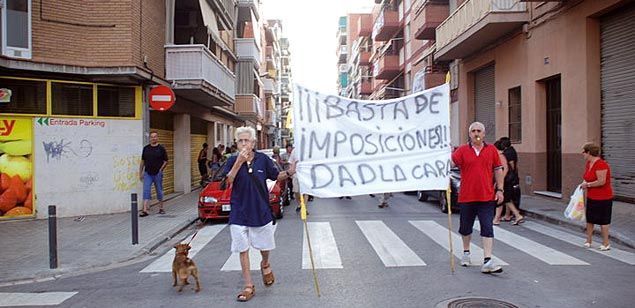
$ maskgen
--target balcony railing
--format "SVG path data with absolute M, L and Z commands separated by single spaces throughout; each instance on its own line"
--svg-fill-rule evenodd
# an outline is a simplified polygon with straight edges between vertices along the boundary
M 360 51 L 359 56 L 359 64 L 362 65 L 368 65 L 372 62 L 370 62 L 371 52 L 369 51 Z
M 490 44 L 499 38 L 519 27 L 528 20 L 526 3 L 515 0 L 468 0 L 459 7 L 442 23 L 436 28 L 436 45 L 437 51 L 434 57 L 438 60 L 449 60 L 464 57 Z
M 396 10 L 392 10 L 389 8 L 384 8 L 380 13 L 375 22 L 373 26 L 373 30 L 372 34 L 373 40 L 378 41 L 386 41 L 392 38 L 400 28 L 399 14 Z
M 413 28 L 415 31 L 415 38 L 421 40 L 434 40 L 436 36 L 436 28 L 449 16 L 449 6 L 447 2 L 425 0 L 418 2 L 414 8 L 417 14 L 413 22 Z
M 263 87 L 266 95 L 267 94 L 278 94 L 279 92 L 279 88 L 278 81 L 268 78 L 264 78 L 263 81 L 264 86 Z
M 184 95 L 198 102 L 201 100 L 208 102 L 216 100 L 209 100 L 209 96 L 213 96 L 214 93 L 219 91 L 225 94 L 221 98 L 224 103 L 217 104 L 212 102 L 212 105 L 216 105 L 227 106 L 232 104 L 235 98 L 235 75 L 203 45 L 165 45 L 166 55 L 166 79 L 176 82 L 175 90 L 189 90 Z
M 236 53 L 239 60 L 251 60 L 255 62 L 256 68 L 260 68 L 261 53 L 260 49 L 256 43 L 255 38 L 235 38 L 236 49 Z
M 255 95 L 251 94 L 245 95 L 241 94 L 236 96 L 235 112 L 238 113 L 239 117 L 245 120 L 256 121 L 263 118 L 264 115 L 263 112 L 262 100 Z
M 384 80 L 391 79 L 396 76 L 400 72 L 399 59 L 399 55 L 385 54 L 378 59 L 374 64 L 374 68 L 373 75 L 376 79 L 380 79 Z
M 358 24 L 358 31 L 357 36 L 360 37 L 365 37 L 372 35 L 373 28 L 372 17 L 371 15 L 362 15 L 360 19 L 359 17 Z
M 278 120 L 276 111 L 272 110 L 267 110 L 266 112 L 265 125 L 270 126 L 276 126 Z
M 238 7 L 250 7 L 255 16 L 258 21 L 260 19 L 259 14 L 260 9 L 259 6 L 259 0 L 239 0 L 237 1 Z
M 364 95 L 368 95 L 372 94 L 373 90 L 373 84 L 371 79 L 367 78 L 362 78 L 359 89 L 359 93 L 357 94 Z

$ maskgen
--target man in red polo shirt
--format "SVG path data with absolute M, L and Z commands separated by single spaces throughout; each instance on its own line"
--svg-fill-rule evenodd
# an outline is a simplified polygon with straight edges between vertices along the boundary
M 458 199 L 460 210 L 460 225 L 459 232 L 462 236 L 464 253 L 460 263 L 463 267 L 471 264 L 470 253 L 470 243 L 475 219 L 477 215 L 481 226 L 481 235 L 483 243 L 484 261 L 481 271 L 485 273 L 495 273 L 502 272 L 502 268 L 491 260 L 493 243 L 493 220 L 497 203 L 502 203 L 504 199 L 503 190 L 504 179 L 502 165 L 497 150 L 494 146 L 484 142 L 485 128 L 481 122 L 474 122 L 469 127 L 469 143 L 458 148 L 452 155 L 453 162 L 461 169 L 461 187 Z M 496 181 L 494 186 L 494 175 Z

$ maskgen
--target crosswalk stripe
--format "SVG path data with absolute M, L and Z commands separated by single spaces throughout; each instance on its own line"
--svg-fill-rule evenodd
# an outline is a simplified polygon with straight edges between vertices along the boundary
M 59 305 L 79 292 L 44 292 L 42 293 L 0 293 L 0 307 L 30 306 L 42 306 Z
M 531 230 L 557 239 L 571 244 L 577 246 L 582 247 L 582 242 L 583 244 L 586 238 L 577 236 L 555 229 L 535 223 L 531 222 L 524 222 L 523 227 Z M 601 254 L 617 260 L 631 265 L 635 265 L 635 254 L 630 252 L 611 247 L 611 250 L 607 251 L 600 251 L 597 249 L 586 249 L 586 250 Z
M 225 263 L 221 269 L 221 271 L 241 271 L 241 269 L 239 253 L 232 253 Z M 259 251 L 250 247 L 249 252 L 250 270 L 260 270 L 260 266 L 261 256 Z
M 332 230 L 331 226 L 329 222 L 308 222 L 308 227 L 311 243 L 315 268 L 320 269 L 326 269 L 343 268 L 342 263 Z M 306 231 L 305 229 L 303 239 L 302 266 L 303 269 L 311 269 L 311 261 L 307 241 Z
M 416 221 L 409 221 L 411 224 L 425 234 L 434 241 L 449 251 L 448 234 L 448 229 L 433 221 L 423 220 Z M 463 254 L 462 237 L 452 231 L 452 238 L 453 252 L 456 257 L 460 259 Z M 472 264 L 481 264 L 484 257 L 483 250 L 479 247 L 472 243 L 470 243 L 470 249 Z M 497 265 L 510 265 L 496 256 L 492 255 L 492 258 Z
M 386 267 L 417 266 L 426 266 L 425 262 L 418 257 L 398 236 L 381 221 L 376 220 L 372 221 L 356 221 L 358 226 Z
M 502 242 L 526 253 L 550 265 L 589 265 L 589 263 L 583 261 L 546 246 L 498 227 L 494 225 L 494 230 L 495 240 Z M 480 230 L 480 226 L 479 222 L 475 222 L 474 228 Z
M 190 244 L 192 248 L 189 250 L 189 258 L 194 258 L 195 255 L 217 235 L 224 229 L 226 225 L 210 225 L 200 229 L 195 237 Z M 143 273 L 162 272 L 172 272 L 172 263 L 175 253 L 175 249 L 173 248 L 139 272 Z M 185 243 L 189 241 L 189 237 L 186 241 L 182 241 Z

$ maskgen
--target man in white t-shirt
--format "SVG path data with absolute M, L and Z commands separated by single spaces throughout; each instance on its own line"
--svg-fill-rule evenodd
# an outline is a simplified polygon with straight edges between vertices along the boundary
M 300 187 L 297 175 L 294 175 L 292 182 L 292 190 L 298 203 L 296 208 L 296 212 L 299 212 L 301 208 L 300 205 Z M 298 160 L 297 153 L 291 145 L 291 153 L 288 159 L 289 166 L 289 170 L 294 174 L 296 173 L 296 168 Z M 313 196 L 308 195 L 304 194 L 306 202 L 313 201 Z M 287 146 L 287 151 L 289 150 L 289 146 Z M 307 210 L 307 215 L 309 214 Z

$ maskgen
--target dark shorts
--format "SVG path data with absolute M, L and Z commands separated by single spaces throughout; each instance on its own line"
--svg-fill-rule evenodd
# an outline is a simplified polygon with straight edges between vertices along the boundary
M 612 209 L 612 199 L 608 200 L 595 200 L 587 198 L 586 201 L 586 219 L 587 223 L 602 225 L 608 225 L 611 223 Z
M 201 175 L 202 176 L 207 175 L 207 170 L 206 163 L 204 162 L 199 162 L 198 164 L 198 168 Z
M 481 230 L 479 234 L 483 237 L 494 237 L 493 226 L 493 219 L 495 215 L 496 201 L 489 201 L 487 202 L 478 202 L 460 203 L 460 221 L 459 234 L 466 236 L 472 234 L 475 219 L 478 215 Z

